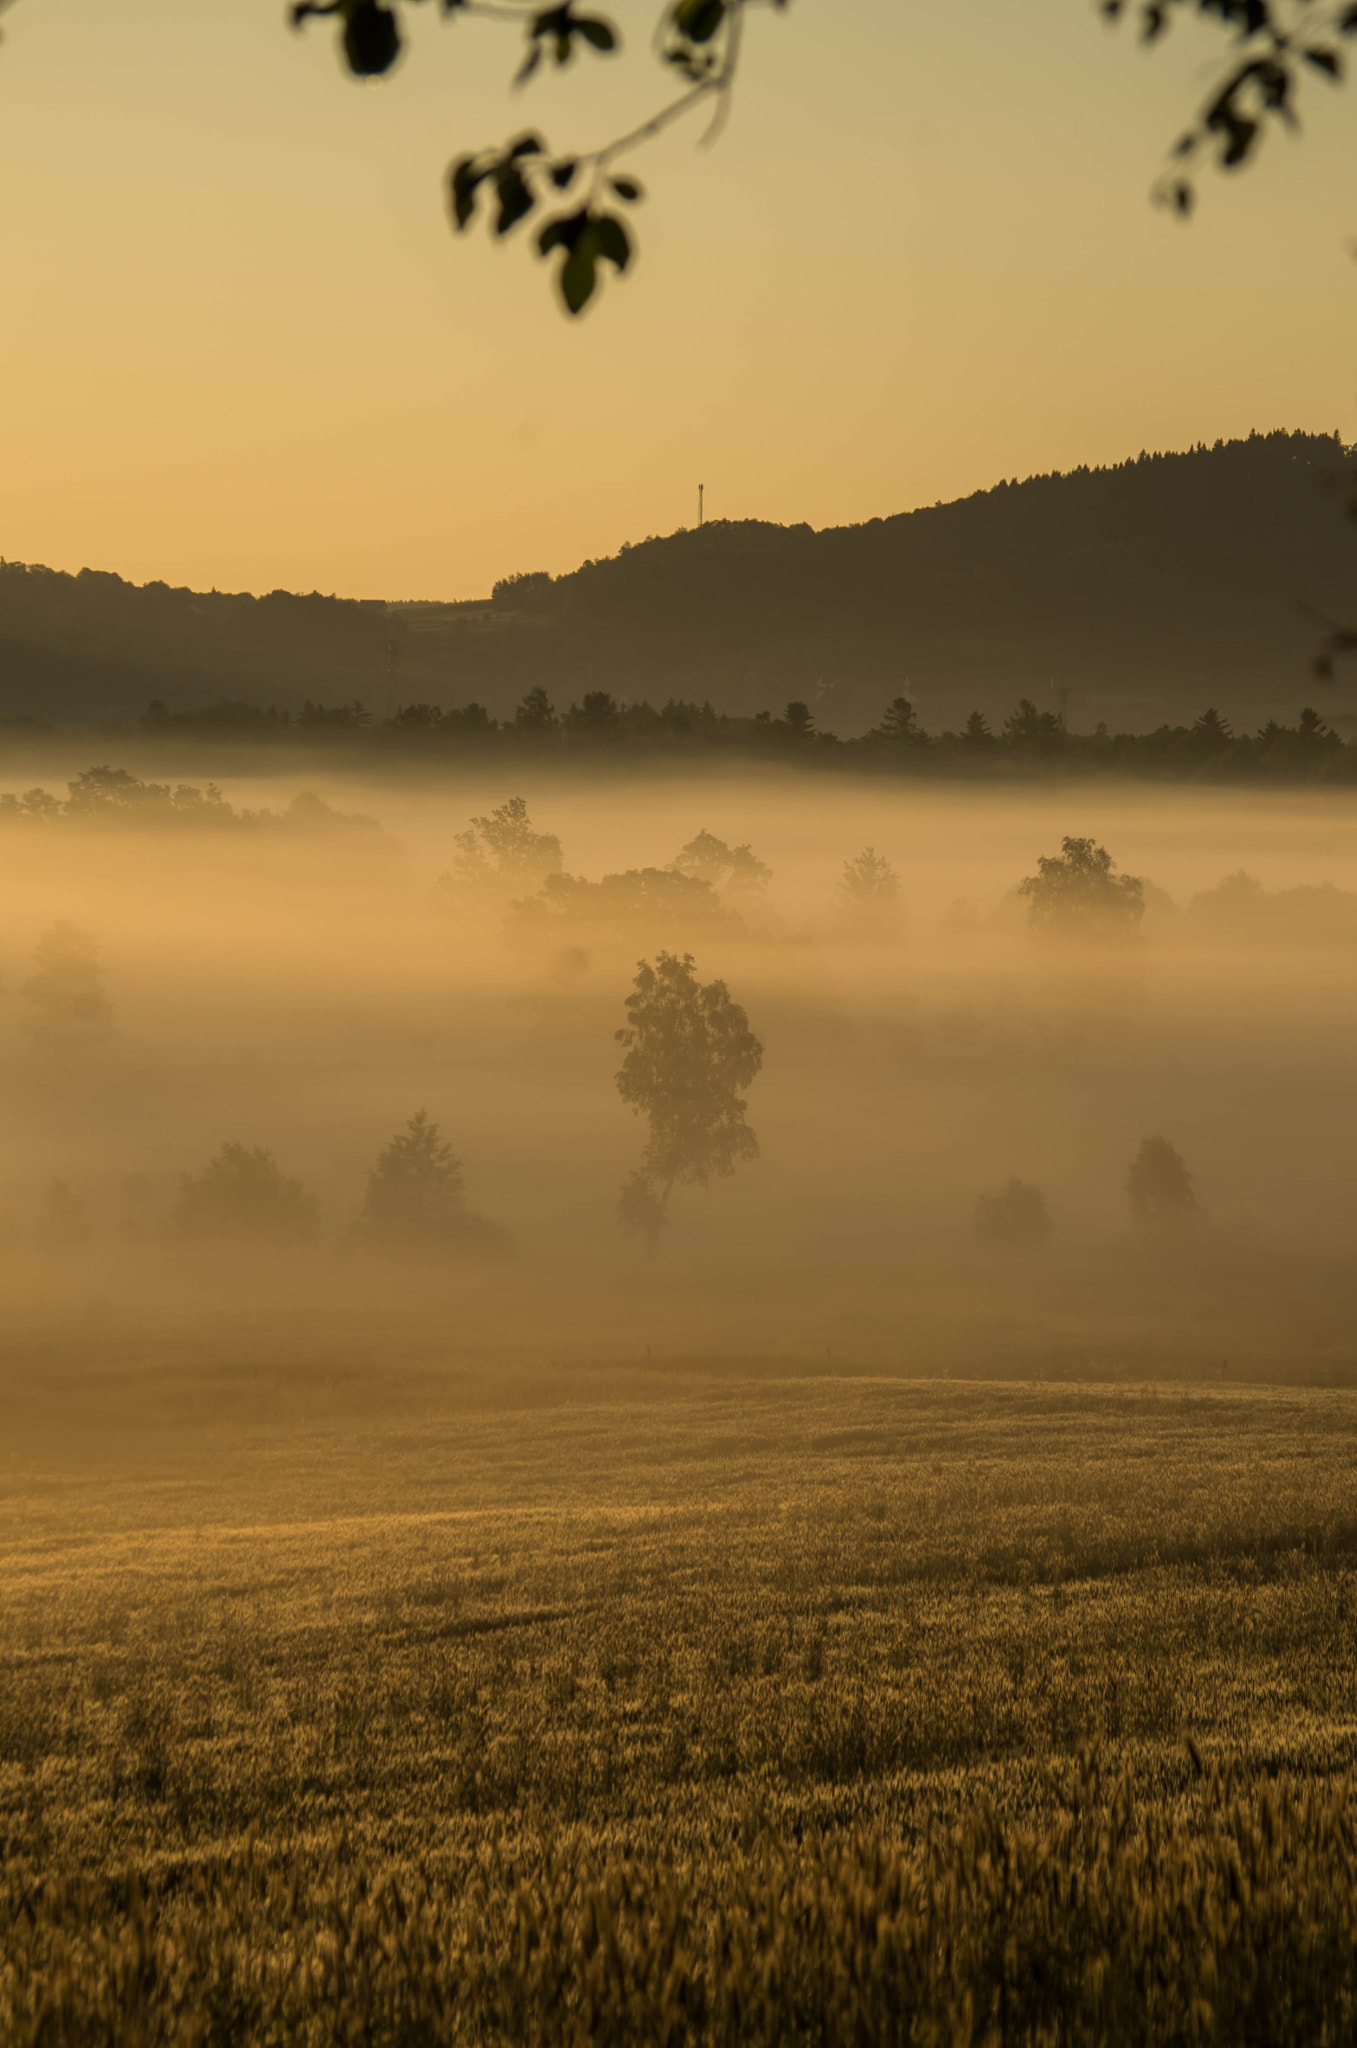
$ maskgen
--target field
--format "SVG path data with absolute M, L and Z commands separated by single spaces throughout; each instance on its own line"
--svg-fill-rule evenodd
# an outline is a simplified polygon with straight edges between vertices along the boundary
M 168 1342 L 15 1356 L 4 1383 L 0 1808 L 5 1924 L 0 2033 L 5 2042 L 1351 2040 L 1357 2027 L 1357 1854 L 1351 1776 L 1357 1756 L 1357 1396 L 1343 1389 L 1110 1381 L 1082 1385 L 802 1375 L 766 1366 L 367 1365 L 354 1353 L 276 1363 L 259 1339 L 224 1335 L 185 1365 Z

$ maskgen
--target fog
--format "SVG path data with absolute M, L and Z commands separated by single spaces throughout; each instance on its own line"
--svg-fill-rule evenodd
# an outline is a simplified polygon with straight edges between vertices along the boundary
M 586 777 L 542 769 L 509 789 L 501 770 L 430 782 L 321 775 L 312 761 L 238 780 L 209 760 L 231 806 L 282 812 L 303 788 L 377 831 L 234 832 L 196 825 L 0 819 L 7 873 L 0 1014 L 10 1086 L 0 1201 L 0 1305 L 12 1331 L 53 1359 L 75 1340 L 120 1355 L 145 1345 L 457 1361 L 719 1360 L 930 1373 L 1345 1375 L 1357 1354 L 1351 1022 L 1357 974 L 1357 833 L 1346 797 L 1095 784 L 956 789 L 821 775 Z M 761 1156 L 706 1187 L 677 1187 L 657 1258 L 619 1228 L 616 1202 L 646 1135 L 615 1089 L 623 1008 L 639 958 L 691 950 L 701 982 L 723 978 L 764 1048 L 747 1107 Z M 514 890 L 434 885 L 455 863 L 457 834 L 516 795 L 577 877 L 665 867 L 702 830 L 766 863 L 767 887 L 723 896 L 728 919 L 661 913 L 628 925 L 515 918 Z M 467 1209 L 497 1227 L 441 1255 L 378 1251 L 353 1234 L 373 1161 L 422 1108 L 462 1161 Z M 263 1148 L 318 1201 L 319 1229 L 309 1243 L 190 1241 L 172 1227 L 183 1174 L 199 1175 L 224 1144 Z M 1016 886 L 1069 835 L 1092 837 L 1147 888 L 1144 921 L 1121 943 L 1035 932 Z M 28 988 L 43 935 L 63 921 L 96 941 L 107 1019 L 45 1034 Z M 1197 1212 L 1172 1231 L 1133 1228 L 1125 1186 L 1129 1162 L 1149 1135 L 1170 1139 L 1193 1177 Z M 1049 1242 L 977 1242 L 976 1203 L 1015 1176 L 1042 1191 L 1052 1220 Z M 855 923 L 837 893 L 845 862 L 871 845 L 900 876 L 900 922 Z M 56 791 L 88 764 L 10 763 L 0 787 Z

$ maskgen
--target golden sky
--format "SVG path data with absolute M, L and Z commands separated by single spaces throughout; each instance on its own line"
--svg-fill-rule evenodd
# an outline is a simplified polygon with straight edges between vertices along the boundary
M 275 0 L 12 0 L 0 45 L 0 200 L 6 280 L 0 556 L 216 588 L 297 588 L 394 597 L 474 597 L 513 569 L 558 570 L 694 520 L 699 479 L 710 516 L 838 524 L 953 497 L 1006 477 L 1283 425 L 1357 435 L 1354 335 L 1357 93 L 1312 87 L 1302 142 L 1273 138 L 1256 168 L 1204 180 L 1199 218 L 1185 228 L 1147 203 L 1162 152 L 1204 87 L 1219 40 L 1193 29 L 1153 53 L 1102 25 L 1090 0 L 802 1 L 752 21 L 744 76 L 725 137 L 704 151 L 694 124 L 633 158 L 651 196 L 637 214 L 642 258 L 578 323 L 566 321 L 521 233 L 507 247 L 449 233 L 440 188 L 449 156 L 535 125 L 556 148 L 601 142 L 658 103 L 666 82 L 646 56 L 652 9 L 615 4 L 633 60 L 590 61 L 510 95 L 515 31 L 411 8 L 412 50 L 389 80 L 361 86 L 341 73 L 328 23 L 292 35 Z

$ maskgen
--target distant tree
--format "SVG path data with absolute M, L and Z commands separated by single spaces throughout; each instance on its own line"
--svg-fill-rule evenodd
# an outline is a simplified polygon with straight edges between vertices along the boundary
M 837 894 L 841 907 L 850 923 L 865 932 L 881 932 L 899 924 L 900 915 L 900 879 L 890 863 L 869 846 L 853 859 L 845 863 Z
M 1058 752 L 1068 738 L 1061 716 L 1055 711 L 1039 711 L 1031 700 L 1023 698 L 1004 725 L 1004 737 L 1025 749 L 1045 753 Z
M 1116 864 L 1109 854 L 1091 838 L 1063 837 L 1061 855 L 1038 858 L 1038 874 L 1019 883 L 1019 893 L 1028 899 L 1030 921 L 1038 929 L 1055 934 L 1123 939 L 1133 934 L 1144 913 L 1143 888 L 1138 878 L 1113 873 Z
M 927 736 L 920 727 L 913 704 L 903 696 L 897 696 L 887 707 L 880 724 L 869 737 L 894 743 L 916 745 L 926 742 Z
M 92 1042 L 111 1030 L 112 1005 L 104 990 L 96 940 L 64 919 L 50 927 L 42 936 L 34 952 L 35 973 L 23 984 L 22 992 L 27 1008 L 20 1027 L 25 1037 L 38 1044 L 67 1047 Z
M 961 743 L 973 751 L 992 750 L 996 744 L 996 738 L 984 717 L 979 711 L 975 710 L 968 715 L 965 727 L 960 737 Z
M 553 579 L 548 572 L 520 572 L 497 580 L 492 589 L 490 602 L 494 609 L 538 613 L 549 608 L 551 603 Z
M 1128 1169 L 1125 1184 L 1133 1221 L 1139 1228 L 1165 1230 L 1183 1226 L 1198 1209 L 1192 1179 L 1181 1156 L 1171 1142 L 1160 1135 L 1144 1138 Z
M 528 941 L 548 935 L 556 941 L 568 931 L 649 944 L 658 936 L 676 942 L 682 937 L 713 934 L 743 935 L 746 928 L 737 913 L 724 907 L 710 883 L 669 869 L 647 868 L 606 875 L 596 882 L 565 874 L 549 875 L 537 894 L 514 902 L 504 928 L 510 939 Z
M 524 695 L 514 714 L 514 727 L 520 734 L 543 735 L 557 731 L 560 725 L 560 720 L 546 689 L 536 685 Z
M 772 870 L 754 854 L 748 842 L 733 848 L 704 829 L 682 848 L 671 864 L 674 872 L 688 878 L 704 882 L 718 892 L 749 896 L 764 889 L 771 878 Z
M 1228 751 L 1234 738 L 1230 725 L 1215 708 L 1211 707 L 1201 714 L 1188 731 L 1183 753 L 1192 761 L 1205 762 Z
M 58 1179 L 51 1182 L 46 1191 L 42 1209 L 33 1229 L 33 1240 L 38 1250 L 50 1256 L 63 1256 L 83 1248 L 91 1236 L 85 1203 L 74 1194 L 67 1183 Z
M 794 739 L 805 743 L 814 737 L 815 721 L 810 709 L 804 702 L 794 701 L 787 704 L 784 717 L 785 724 Z
M 1021 1248 L 1030 1248 L 1048 1241 L 1052 1230 L 1052 1222 L 1046 1198 L 1038 1188 L 1011 1176 L 1004 1187 L 995 1195 L 980 1194 L 976 1205 L 974 1228 L 977 1240 L 983 1244 Z
M 608 691 L 596 690 L 584 694 L 582 702 L 578 705 L 572 703 L 564 720 L 565 728 L 576 735 L 596 738 L 619 734 L 622 728 L 621 709 Z
M 401 706 L 393 716 L 390 722 L 394 730 L 426 733 L 438 730 L 444 720 L 443 710 L 438 706 L 421 702 Z
M 523 797 L 514 797 L 486 816 L 473 818 L 470 829 L 455 836 L 456 852 L 451 870 L 439 877 L 435 886 L 441 894 L 454 897 L 488 891 L 505 892 L 538 888 L 547 877 L 560 872 L 562 859 L 561 843 L 555 835 L 538 833 L 533 829 Z
M 314 1239 L 318 1226 L 317 1202 L 298 1180 L 284 1177 L 270 1151 L 227 1142 L 199 1175 L 181 1174 L 179 1188 L 169 1221 L 171 1234 L 189 1241 L 244 1240 L 292 1248 Z
M 429 1255 L 473 1248 L 501 1251 L 511 1248 L 507 1234 L 467 1208 L 462 1164 L 441 1136 L 440 1126 L 421 1108 L 383 1149 L 368 1176 L 363 1207 L 355 1231 L 360 1240 L 385 1251 Z
M 757 1138 L 745 1121 L 747 1105 L 742 1093 L 761 1071 L 763 1049 L 722 981 L 699 984 L 692 957 L 661 952 L 653 965 L 641 961 L 627 1004 L 628 1022 L 615 1036 L 627 1050 L 615 1082 L 621 1099 L 649 1124 L 640 1167 L 623 1186 L 617 1209 L 622 1228 L 642 1234 L 654 1255 L 675 1185 L 706 1186 L 712 1176 L 729 1177 L 738 1164 L 758 1157 Z

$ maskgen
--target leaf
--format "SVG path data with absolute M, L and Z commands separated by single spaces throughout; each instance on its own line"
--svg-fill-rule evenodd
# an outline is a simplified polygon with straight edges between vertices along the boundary
M 459 231 L 465 227 L 475 212 L 477 190 L 486 173 L 478 169 L 476 157 L 464 157 L 454 165 L 450 178 L 451 201 L 456 226 Z
M 549 174 L 552 184 L 559 190 L 565 190 L 575 177 L 578 167 L 577 159 L 561 159 L 552 165 Z
M 711 40 L 719 30 L 725 18 L 725 0 L 679 0 L 673 15 L 675 28 L 689 42 L 700 45 Z
M 593 223 L 594 238 L 599 256 L 612 262 L 619 272 L 625 271 L 631 258 L 631 243 L 625 227 L 620 219 L 611 215 L 599 215 Z
M 513 85 L 518 86 L 524 84 L 531 78 L 540 64 L 542 56 L 542 46 L 534 41 L 514 76 Z
M 581 235 L 568 255 L 559 275 L 559 286 L 566 309 L 573 316 L 578 315 L 593 295 L 596 285 L 596 258 L 593 235 L 587 233 Z
M 343 50 L 351 72 L 357 77 L 373 77 L 383 75 L 396 60 L 401 48 L 399 24 L 393 11 L 378 0 L 356 0 L 347 13 L 343 33 Z
M 601 52 L 612 52 L 617 46 L 617 35 L 611 24 L 601 17 L 576 17 L 577 30 L 591 46 Z
M 499 202 L 499 213 L 494 225 L 494 234 L 502 236 L 511 230 L 513 226 L 534 208 L 536 200 L 520 172 L 515 168 L 501 173 L 497 180 L 497 194 Z
M 644 191 L 639 182 L 630 177 L 612 177 L 609 182 L 616 196 L 626 202 L 633 203 L 644 199 Z
M 507 153 L 509 159 L 513 160 L 521 157 L 543 153 L 544 146 L 540 138 L 529 130 L 518 138 L 510 147 Z
M 539 235 L 538 242 L 539 253 L 544 256 L 558 246 L 571 251 L 583 235 L 589 224 L 588 213 L 582 209 L 574 214 L 556 217 L 545 224 Z
M 1340 81 L 1342 77 L 1342 61 L 1337 53 L 1327 48 L 1316 47 L 1304 49 L 1303 54 L 1306 61 L 1314 68 L 1318 69 L 1335 81 Z

